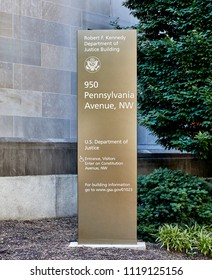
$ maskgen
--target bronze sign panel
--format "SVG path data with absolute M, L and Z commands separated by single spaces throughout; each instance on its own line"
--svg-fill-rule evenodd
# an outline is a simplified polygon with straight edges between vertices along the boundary
M 136 32 L 132 30 L 88 30 L 78 32 L 78 200 L 79 244 L 137 244 L 137 239 L 137 123 L 137 101 L 136 44 Z

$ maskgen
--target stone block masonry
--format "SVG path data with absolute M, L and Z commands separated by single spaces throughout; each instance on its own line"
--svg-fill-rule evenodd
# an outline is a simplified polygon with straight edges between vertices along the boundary
M 26 219 L 75 215 L 77 199 L 76 195 L 77 153 L 76 149 L 77 131 L 77 30 L 84 29 L 107 29 L 112 28 L 110 22 L 118 17 L 121 19 L 121 24 L 130 25 L 136 21 L 129 15 L 129 11 L 122 6 L 122 0 L 7 0 L 0 0 L 0 194 L 0 219 Z
M 122 1 L 108 0 L 80 0 L 76 1 L 70 0 L 0 0 L 0 123 L 8 124 L 6 131 L 0 125 L 0 137 L 8 137 L 17 138 L 19 142 L 23 139 L 50 141 L 56 141 L 77 142 L 77 117 L 76 110 L 77 106 L 76 85 L 76 74 L 77 70 L 76 51 L 76 31 L 82 29 L 106 29 L 111 28 L 110 21 L 117 17 L 113 9 L 117 9 L 117 1 L 120 10 L 119 17 L 123 19 L 124 24 L 128 25 L 135 20 L 128 15 L 128 20 L 126 16 L 126 9 L 121 6 Z
M 77 175 L 51 175 L 47 176 L 29 176 L 7 177 L 0 177 L 0 187 L 1 191 L 0 202 L 0 220 L 6 220 L 13 219 L 26 220 L 48 218 L 52 218 L 72 216 L 77 215 Z
M 17 176 L 40 175 L 67 174 L 77 174 L 77 148 L 75 143 L 68 143 L 34 142 L 15 142 L 0 142 L 0 176 Z

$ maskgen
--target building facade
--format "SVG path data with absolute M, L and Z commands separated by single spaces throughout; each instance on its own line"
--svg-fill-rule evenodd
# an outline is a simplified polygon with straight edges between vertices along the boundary
M 0 0 L 0 194 L 0 219 L 26 219 L 75 215 L 77 211 L 77 30 L 98 29 L 112 29 L 111 21 L 118 19 L 121 26 L 132 26 L 136 21 L 122 5 L 123 0 Z M 151 136 L 145 128 L 138 127 L 138 151 L 145 155 L 143 161 L 148 166 L 151 152 L 161 153 L 161 147 L 155 144 L 155 138 Z M 161 166 L 161 158 L 157 157 L 157 164 Z M 140 170 L 143 166 L 139 165 Z
M 135 23 L 135 19 L 129 15 L 129 11 L 122 6 L 122 0 L 0 0 L 0 193 L 0 219 L 20 218 L 24 219 L 73 215 L 77 213 L 77 30 L 98 29 L 112 29 L 111 21 L 120 18 L 120 24 L 129 26 Z

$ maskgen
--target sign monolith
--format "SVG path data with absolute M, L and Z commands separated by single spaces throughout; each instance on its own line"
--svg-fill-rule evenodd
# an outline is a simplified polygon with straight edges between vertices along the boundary
M 137 95 L 136 30 L 80 30 L 78 34 L 78 224 L 78 230 L 79 244 L 137 244 L 137 142 Z

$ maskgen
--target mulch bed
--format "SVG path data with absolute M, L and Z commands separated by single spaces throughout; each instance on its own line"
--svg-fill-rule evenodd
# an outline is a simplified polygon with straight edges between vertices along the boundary
M 83 247 L 73 248 L 69 247 L 70 242 L 77 241 L 77 220 L 76 216 L 71 218 L 48 219 L 28 221 L 0 221 L 0 260 L 172 260 L 176 259 L 181 260 L 195 259 L 199 260 L 208 258 L 200 254 L 194 255 L 189 255 L 181 253 L 170 252 L 163 248 L 158 244 L 146 243 L 147 250 L 120 249 L 114 248 L 100 248 L 96 249 Z

